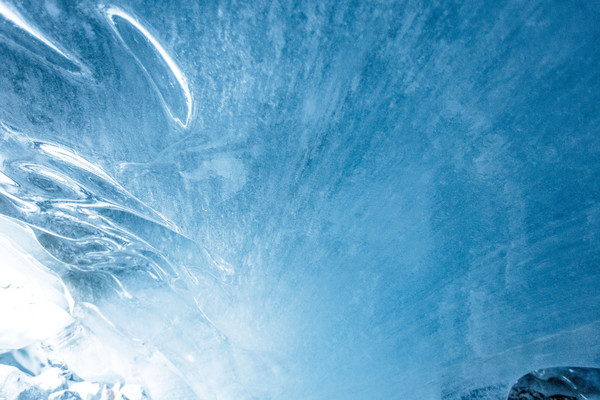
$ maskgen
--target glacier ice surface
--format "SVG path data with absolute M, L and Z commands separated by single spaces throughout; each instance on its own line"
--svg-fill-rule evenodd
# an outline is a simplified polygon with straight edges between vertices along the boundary
M 116 1 L 0 0 L 0 364 L 3 390 L 30 390 L 47 397 L 149 396 L 154 399 L 504 399 L 526 373 L 539 384 L 539 371 L 565 372 L 552 367 L 597 367 L 600 362 L 600 117 L 600 8 L 597 1 L 546 2 L 408 1 L 349 2 L 335 1 Z

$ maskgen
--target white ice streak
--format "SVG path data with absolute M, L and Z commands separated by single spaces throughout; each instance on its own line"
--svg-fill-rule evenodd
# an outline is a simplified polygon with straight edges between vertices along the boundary
M 12 6 L 0 1 L 0 16 L 7 20 L 51 49 L 70 62 L 76 65 L 80 70 L 79 72 L 86 72 L 86 70 L 81 62 L 78 61 L 75 57 L 60 49 L 52 42 L 37 28 L 33 24 L 29 22 L 16 10 Z
M 174 115 L 170 108 L 166 103 L 164 98 L 154 83 L 155 87 L 159 93 L 166 108 L 171 118 L 184 128 L 188 126 L 192 115 L 193 105 L 192 95 L 185 76 L 174 60 L 155 37 L 140 23 L 136 17 L 115 6 L 110 6 L 103 9 L 113 30 L 125 46 L 129 47 L 116 26 L 114 17 L 120 17 L 129 23 L 141 34 L 147 39 L 167 65 L 180 86 L 185 98 L 187 109 L 187 114 L 184 122 Z M 140 65 L 146 72 L 149 75 L 142 62 L 132 50 L 132 54 L 136 59 Z

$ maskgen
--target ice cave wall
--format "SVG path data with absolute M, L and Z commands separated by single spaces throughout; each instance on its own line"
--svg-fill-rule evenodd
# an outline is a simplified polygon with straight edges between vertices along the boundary
M 0 28 L 0 120 L 30 137 L 64 146 L 102 169 L 129 192 L 173 222 L 186 235 L 236 272 L 223 291 L 196 293 L 211 304 L 208 317 L 228 341 L 226 345 L 196 344 L 197 362 L 185 361 L 186 349 L 155 336 L 152 342 L 171 356 L 187 379 L 209 389 L 208 398 L 458 398 L 474 393 L 501 398 L 521 375 L 541 367 L 565 365 L 597 365 L 599 361 L 600 206 L 599 61 L 600 7 L 593 1 L 416 2 L 412 1 L 348 2 L 188 2 L 119 1 L 100 5 L 92 1 L 64 2 L 47 0 L 9 3 L 55 46 L 40 41 L 5 17 Z M 180 80 L 164 75 L 166 60 L 131 21 L 137 21 L 171 57 L 189 86 L 189 100 Z M 183 324 L 180 337 L 194 338 L 193 326 Z M 123 11 L 131 20 L 106 12 L 112 7 Z

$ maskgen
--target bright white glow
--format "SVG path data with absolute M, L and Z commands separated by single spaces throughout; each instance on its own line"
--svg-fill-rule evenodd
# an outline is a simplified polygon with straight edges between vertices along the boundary
M 0 171 L 0 184 L 12 186 L 17 186 L 17 184 L 10 178 Z
M 24 241 L 29 246 L 33 245 L 33 240 L 25 228 L 4 218 L 0 218 L 0 275 L 0 314 L 2 318 L 0 322 L 0 352 L 17 348 L 21 348 L 56 335 L 73 322 L 69 312 L 73 305 L 73 300 L 59 279 L 38 261 L 30 255 L 32 251 L 21 248 Z
M 24 212 L 33 213 L 39 211 L 39 207 L 32 203 L 25 201 L 14 195 L 10 193 L 2 188 L 0 188 L 0 193 L 10 199 L 17 208 Z
M 55 145 L 45 143 L 40 145 L 40 148 L 48 154 L 59 160 L 85 170 L 106 180 L 115 185 L 118 185 L 112 178 L 101 169 L 78 155 Z
M 115 24 L 114 17 L 120 17 L 128 22 L 151 43 L 161 57 L 165 62 L 178 82 L 184 94 L 187 108 L 187 115 L 185 121 L 182 121 L 174 115 L 166 104 L 165 105 L 170 116 L 174 120 L 184 128 L 188 127 L 192 114 L 193 106 L 191 93 L 186 78 L 176 63 L 160 43 L 136 18 L 123 10 L 114 6 L 110 6 L 104 10 L 111 26 L 121 41 L 127 46 L 124 40 L 120 34 Z M 137 61 L 143 66 L 139 59 L 134 55 Z M 164 97 L 161 101 L 165 102 Z

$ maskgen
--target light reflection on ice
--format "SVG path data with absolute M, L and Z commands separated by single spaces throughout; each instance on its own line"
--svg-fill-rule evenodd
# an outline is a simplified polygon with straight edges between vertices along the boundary
M 66 50 L 62 50 L 54 43 L 32 23 L 27 20 L 19 11 L 9 4 L 0 1 L 0 16 L 12 24 L 18 29 L 23 31 L 28 37 L 21 37 L 13 35 L 10 31 L 3 34 L 8 37 L 16 43 L 21 46 L 32 52 L 32 54 L 37 55 L 58 66 L 74 74 L 80 74 L 84 76 L 89 76 L 89 70 L 76 57 L 70 54 Z M 45 46 L 50 49 L 50 53 L 46 53 L 36 50 L 36 41 L 40 42 Z
M 192 95 L 187 80 L 185 76 L 175 61 L 162 45 L 136 17 L 115 6 L 100 7 L 106 15 L 110 25 L 123 44 L 127 47 L 140 66 L 146 73 L 154 86 L 166 109 L 171 118 L 183 128 L 187 128 L 192 117 L 193 105 Z M 168 70 L 167 74 L 172 74 L 184 97 L 185 103 L 185 110 L 182 116 L 174 106 L 178 94 L 174 94 L 175 99 L 170 99 L 168 93 L 175 88 L 167 82 L 162 82 L 161 72 L 152 73 L 153 68 L 159 68 L 159 59 L 166 63 Z M 151 45 L 159 56 L 158 60 L 151 59 L 147 60 L 141 58 L 141 51 L 137 47 L 145 45 L 144 44 L 124 36 L 124 32 L 120 29 L 118 23 L 123 20 L 137 31 L 142 37 L 142 41 L 147 40 Z

